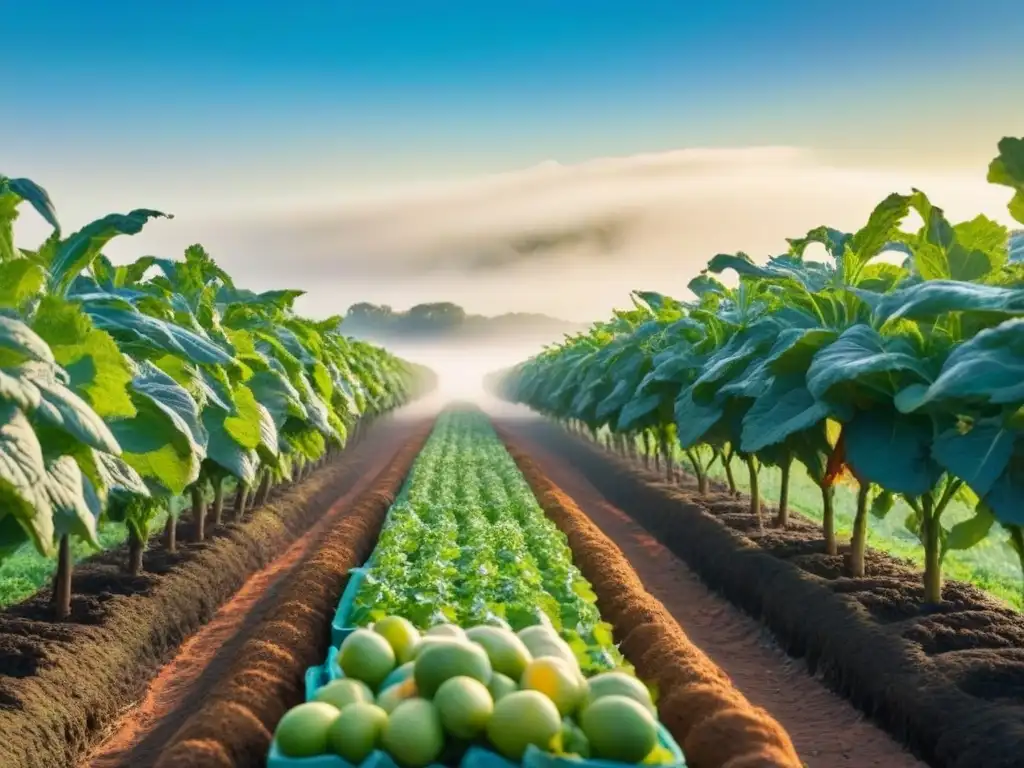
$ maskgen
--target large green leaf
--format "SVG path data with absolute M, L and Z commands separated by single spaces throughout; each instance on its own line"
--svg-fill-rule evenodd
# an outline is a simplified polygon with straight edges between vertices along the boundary
M 149 496 L 149 491 L 144 481 L 137 471 L 120 457 L 109 454 L 97 452 L 95 458 L 100 477 L 110 496 Z
M 14 404 L 0 402 L 0 507 L 7 515 L 15 517 L 38 551 L 52 556 L 54 528 L 53 512 L 46 490 L 46 470 L 41 447 L 31 424 L 26 416 Z
M 269 412 L 278 428 L 282 427 L 287 419 L 291 417 L 306 419 L 307 415 L 306 409 L 302 402 L 300 394 L 284 375 L 274 370 L 266 370 L 255 373 L 246 383 L 253 393 L 258 402 L 262 404 Z
M 136 414 L 130 418 L 112 421 L 108 424 L 121 446 L 123 460 L 145 480 L 158 486 L 164 493 L 172 495 L 180 494 L 199 477 L 200 467 L 203 456 L 196 452 L 188 431 L 164 409 L 148 398 L 139 395 L 136 399 Z
M 935 459 L 952 474 L 963 480 L 983 499 L 990 493 L 1001 475 L 1006 471 L 1013 456 L 1018 434 L 1005 426 L 1000 419 L 983 419 L 969 427 L 955 426 L 942 431 L 935 439 L 932 449 Z
M 755 453 L 768 446 L 782 443 L 792 435 L 810 428 L 829 417 L 832 410 L 827 404 L 814 398 L 804 384 L 804 377 L 798 374 L 781 377 L 777 377 L 766 391 L 756 399 L 744 418 L 741 440 L 742 451 Z
M 251 485 L 255 482 L 258 465 L 258 461 L 255 450 L 242 447 L 225 428 L 225 420 L 230 417 L 229 412 L 215 407 L 208 407 L 202 411 L 202 422 L 208 434 L 207 458 L 218 465 L 225 471 L 246 485 Z
M 807 372 L 807 388 L 815 399 L 833 399 L 838 405 L 850 400 L 852 389 L 863 389 L 873 391 L 880 395 L 891 396 L 903 382 L 931 381 L 931 373 L 927 361 L 922 359 L 912 343 L 904 337 L 883 335 L 869 326 L 857 325 L 846 330 L 835 342 L 816 353 Z
M 49 344 L 25 323 L 18 319 L 0 315 L 0 367 L 14 366 L 27 361 L 37 361 L 47 363 L 55 362 Z
M 932 427 L 929 419 L 901 414 L 894 410 L 880 405 L 872 410 L 860 411 L 843 426 L 843 432 L 847 462 L 859 479 L 877 484 L 892 491 L 912 496 L 920 496 L 932 490 L 942 476 L 942 468 L 934 459 L 931 452 Z
M 915 320 L 931 320 L 951 312 L 982 312 L 1003 315 L 1024 315 L 1024 290 L 946 280 L 932 280 L 909 287 L 897 290 L 881 298 L 874 307 L 874 315 L 878 323 L 904 318 Z
M 201 423 L 198 405 L 188 391 L 150 362 L 144 360 L 138 367 L 132 381 L 132 389 L 136 396 L 146 398 L 167 414 L 179 432 L 189 440 L 192 450 L 202 458 L 207 438 L 205 430 Z
M 83 305 L 96 326 L 131 344 L 136 344 L 146 349 L 159 350 L 180 356 L 195 363 L 217 365 L 229 365 L 233 363 L 232 356 L 212 342 L 181 326 L 132 310 L 114 308 L 90 303 Z
M 28 178 L 8 178 L 0 177 L 0 194 L 11 193 L 32 205 L 39 215 L 51 225 L 54 229 L 59 231 L 60 226 L 56 211 L 51 199 L 45 189 Z
M 0 261 L 0 309 L 20 311 L 30 299 L 38 295 L 45 283 L 46 275 L 45 270 L 40 266 L 27 259 L 16 259 L 9 261 Z
M 82 472 L 75 460 L 68 456 L 59 456 L 47 462 L 46 470 L 45 490 L 52 504 L 55 532 L 55 536 L 70 535 L 83 539 L 97 548 L 101 545 L 97 535 L 97 523 L 103 508 L 103 502 L 94 486 Z
M 1007 186 L 1014 190 L 1014 195 L 1009 204 L 1010 213 L 1017 221 L 1024 222 L 1024 138 L 1005 137 L 998 143 L 999 154 L 990 164 L 988 176 L 988 181 Z
M 105 245 L 116 236 L 137 234 L 150 219 L 157 217 L 173 218 L 169 215 L 158 211 L 143 209 L 138 209 L 126 214 L 111 214 L 87 225 L 61 243 L 50 266 L 50 285 L 53 292 L 63 294 L 70 286 L 75 277 L 90 265 Z
M 895 400 L 897 408 L 908 413 L 929 405 L 940 405 L 951 400 L 958 400 L 966 402 L 1005 405 L 1024 402 L 1024 318 L 1006 321 L 995 328 L 982 331 L 973 338 L 955 348 L 945 361 L 937 379 L 929 385 L 919 384 L 910 385 L 898 393 Z
M 134 410 L 128 390 L 132 375 L 128 361 L 108 333 L 94 328 L 91 321 L 78 305 L 48 295 L 41 303 L 33 321 L 33 329 L 49 344 L 55 359 L 67 372 L 71 389 L 85 400 L 103 418 L 114 418 L 133 415 Z
M 32 416 L 43 423 L 61 430 L 88 446 L 107 453 L 118 454 L 120 450 L 118 443 L 100 416 L 82 399 L 60 381 L 53 366 L 39 363 L 28 363 L 21 367 L 21 375 L 39 389 L 41 399 Z

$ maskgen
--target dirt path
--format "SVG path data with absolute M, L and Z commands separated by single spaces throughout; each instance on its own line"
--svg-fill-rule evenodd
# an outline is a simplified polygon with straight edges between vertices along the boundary
M 355 449 L 359 454 L 352 459 L 359 463 L 355 482 L 318 522 L 266 568 L 252 575 L 232 599 L 221 607 L 212 620 L 183 644 L 174 658 L 164 666 L 150 684 L 145 698 L 121 717 L 109 736 L 78 768 L 147 768 L 155 763 L 163 747 L 230 667 L 236 653 L 253 627 L 263 620 L 276 603 L 276 595 L 292 569 L 315 551 L 323 532 L 338 522 L 354 501 L 389 463 L 395 453 L 420 422 L 410 420 L 401 424 L 394 423 L 383 426 Z
M 636 570 L 647 590 L 664 604 L 690 638 L 730 676 L 738 689 L 753 703 L 767 710 L 787 729 L 800 756 L 809 768 L 867 767 L 902 768 L 925 768 L 921 762 L 844 700 L 836 696 L 806 672 L 801 664 L 782 653 L 757 621 L 736 609 L 724 598 L 710 591 L 686 565 L 619 509 L 609 503 L 575 468 L 539 443 L 528 438 L 521 422 L 502 422 L 502 426 L 516 436 L 516 443 L 542 464 L 546 472 L 621 549 Z

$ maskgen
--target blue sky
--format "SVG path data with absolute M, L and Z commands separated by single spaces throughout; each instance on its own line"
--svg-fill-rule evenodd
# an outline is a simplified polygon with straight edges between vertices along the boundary
M 333 2 L 237 0 L 160 2 L 30 0 L 3 4 L 4 65 L 0 89 L 0 173 L 34 178 L 49 188 L 62 214 L 74 223 L 118 209 L 165 206 L 179 215 L 165 240 L 137 238 L 137 247 L 176 246 L 199 238 L 235 243 L 211 221 L 259 204 L 273 207 L 283 200 L 351 197 L 404 183 L 475 177 L 528 167 L 552 159 L 564 164 L 694 147 L 792 146 L 815 153 L 822 164 L 856 168 L 964 169 L 979 179 L 1000 135 L 1023 132 L 1024 17 L 1018 0 L 809 0 L 696 2 L 651 0 L 470 0 Z M 244 264 L 237 252 L 223 257 Z

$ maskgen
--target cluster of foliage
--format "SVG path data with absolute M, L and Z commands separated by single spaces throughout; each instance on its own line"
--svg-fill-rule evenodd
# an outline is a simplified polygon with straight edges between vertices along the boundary
M 205 537 L 206 500 L 212 493 L 215 521 L 219 522 L 226 483 L 236 486 L 236 514 L 265 498 L 271 484 L 303 474 L 369 418 L 394 408 L 432 384 L 430 374 L 367 344 L 353 341 L 339 333 L 340 318 L 315 321 L 298 316 L 291 307 L 301 291 L 283 290 L 258 294 L 240 289 L 199 245 L 190 247 L 180 261 L 147 256 L 117 267 L 100 252 L 114 236 L 136 234 L 150 221 L 166 214 L 144 209 L 105 216 L 64 237 L 50 195 L 31 180 L 0 177 L 0 558 L 30 542 L 42 555 L 60 555 L 54 598 L 58 615 L 66 616 L 70 607 L 71 536 L 96 544 L 100 518 L 126 523 L 130 536 L 129 570 L 138 572 L 152 523 L 171 498 L 187 493 L 192 496 L 196 539 Z M 34 251 L 15 247 L 13 233 L 19 206 L 26 202 L 50 224 L 53 233 Z M 168 546 L 174 548 L 174 519 L 170 519 Z
M 610 626 L 601 620 L 592 588 L 573 563 L 566 537 L 545 515 L 521 473 L 482 412 L 445 412 L 413 466 L 405 487 L 391 510 L 353 606 L 351 623 L 364 627 L 387 615 L 401 615 L 422 630 L 446 622 L 466 627 L 481 624 L 507 625 L 516 630 L 544 623 L 556 629 L 572 648 L 585 672 L 595 672 L 625 666 L 613 640 Z
M 682 302 L 656 293 L 636 292 L 632 308 L 500 375 L 493 384 L 503 396 L 596 434 L 607 427 L 620 450 L 632 452 L 639 441 L 661 453 L 671 478 L 673 457 L 680 448 L 705 492 L 709 467 L 718 460 L 730 471 L 734 458 L 744 462 L 750 474 L 752 512 L 761 518 L 757 478 L 760 465 L 779 467 L 783 478 L 776 525 L 786 525 L 789 470 L 797 460 L 821 488 L 826 551 L 836 554 L 833 508 L 834 481 L 848 472 L 859 488 L 849 564 L 851 575 L 862 576 L 869 516 L 885 516 L 900 496 L 912 510 L 905 524 L 921 541 L 925 552 L 925 601 L 940 602 L 942 561 L 948 551 L 973 547 L 1000 524 L 1024 564 L 1024 237 L 983 216 L 954 224 L 919 190 L 907 195 L 891 194 L 875 208 L 864 227 L 853 234 L 822 226 L 790 241 L 788 251 L 759 265 L 745 254 L 718 254 L 689 286 L 696 299 Z M 1024 139 L 1005 138 L 989 171 L 989 181 L 1014 188 L 1010 214 L 1024 223 Z M 975 515 L 947 528 L 941 516 L 955 498 L 970 504 Z M 738 287 L 730 288 L 711 275 L 731 270 L 738 275 Z M 809 246 L 823 248 L 830 258 L 822 263 L 804 257 Z M 922 220 L 915 232 L 902 229 L 912 211 Z

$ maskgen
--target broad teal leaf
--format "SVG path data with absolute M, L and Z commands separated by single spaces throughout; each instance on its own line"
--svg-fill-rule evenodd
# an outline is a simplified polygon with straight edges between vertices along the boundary
M 1007 321 L 994 328 L 984 330 L 954 349 L 947 358 L 936 380 L 927 386 L 921 384 L 910 386 L 898 393 L 895 402 L 898 409 L 908 413 L 931 404 L 938 405 L 953 400 L 1001 405 L 1024 402 L 1024 318 Z
M 255 451 L 241 446 L 225 428 L 225 421 L 230 415 L 227 411 L 210 406 L 202 411 L 202 421 L 208 436 L 206 457 L 245 485 L 252 485 L 256 478 L 258 463 Z
M 138 312 L 99 306 L 89 303 L 84 307 L 97 327 L 129 343 L 134 343 L 148 349 L 162 350 L 199 364 L 228 365 L 233 363 L 232 356 L 210 341 L 180 326 Z
M 642 396 L 634 396 L 621 410 L 617 427 L 619 431 L 629 432 L 638 428 L 649 415 L 657 411 L 661 399 L 659 394 L 651 394 Z
M 983 312 L 1004 315 L 1024 315 L 1024 290 L 996 286 L 945 280 L 932 280 L 909 287 L 900 289 L 881 298 L 875 305 L 874 314 L 877 323 L 903 318 L 914 320 L 932 320 L 950 312 Z
M 150 496 L 148 488 L 139 473 L 120 457 L 105 453 L 97 452 L 95 457 L 98 470 L 109 495 L 144 496 Z
M 869 326 L 857 325 L 848 329 L 833 343 L 815 354 L 807 374 L 807 388 L 815 399 L 827 399 L 834 387 L 848 384 L 873 390 L 884 395 L 891 395 L 900 388 L 916 380 L 930 381 L 931 375 L 926 361 L 919 358 L 914 346 L 901 337 L 885 337 Z
M 724 408 L 716 404 L 696 404 L 693 399 L 693 392 L 692 387 L 681 392 L 675 403 L 675 418 L 678 442 L 684 450 L 695 446 L 703 442 L 708 431 L 717 424 L 724 414 Z
M 57 214 L 51 199 L 45 189 L 28 178 L 14 178 L 4 179 L 0 178 L 0 195 L 5 191 L 9 191 L 30 204 L 44 220 L 56 230 L 61 230 Z
M 987 178 L 989 182 L 1007 186 L 1014 190 L 1014 195 L 1010 202 L 1008 207 L 1011 214 L 1017 221 L 1024 222 L 1024 138 L 1005 137 L 998 143 L 999 154 L 990 164 Z
M 178 431 L 189 439 L 193 451 L 201 458 L 204 454 L 207 437 L 205 430 L 201 423 L 199 407 L 190 393 L 167 374 L 148 361 L 142 361 L 132 381 L 132 390 L 138 396 L 146 398 L 166 414 Z
M 766 447 L 783 442 L 792 435 L 809 428 L 829 417 L 831 410 L 828 405 L 815 399 L 807 389 L 802 376 L 794 375 L 775 379 L 767 391 L 757 398 L 744 418 L 741 436 L 741 449 L 749 453 L 755 453 Z
M 904 415 L 880 405 L 872 410 L 857 412 L 853 418 L 844 424 L 843 431 L 847 461 L 857 477 L 896 492 L 918 497 L 932 490 L 942 475 L 942 468 L 934 459 L 931 452 L 932 427 L 929 419 Z
M 174 218 L 156 210 L 138 209 L 126 214 L 112 214 L 90 223 L 61 243 L 54 259 L 50 266 L 52 290 L 56 293 L 63 293 L 78 274 L 88 267 L 101 250 L 110 240 L 119 235 L 132 235 L 140 232 L 149 220 L 156 217 Z
M 981 498 L 985 498 L 1008 467 L 1013 455 L 1018 434 L 1014 431 L 1007 429 L 999 419 L 986 419 L 977 421 L 971 428 L 962 430 L 955 427 L 944 430 L 935 439 L 932 450 L 936 460 L 952 474 L 965 481 Z

